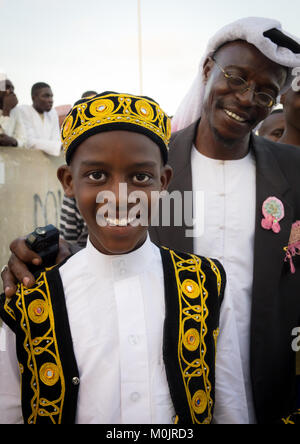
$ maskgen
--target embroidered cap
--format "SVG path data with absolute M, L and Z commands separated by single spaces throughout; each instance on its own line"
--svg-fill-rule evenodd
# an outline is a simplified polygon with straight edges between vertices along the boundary
M 84 140 L 93 135 L 104 131 L 123 130 L 140 133 L 145 135 L 152 139 L 159 146 L 165 165 L 168 157 L 168 145 L 171 133 L 171 128 L 170 119 L 167 115 L 154 100 L 148 97 L 131 95 L 126 93 L 104 92 L 95 96 L 77 101 L 64 120 L 61 130 L 61 136 L 67 164 L 70 164 L 71 157 L 75 150 Z

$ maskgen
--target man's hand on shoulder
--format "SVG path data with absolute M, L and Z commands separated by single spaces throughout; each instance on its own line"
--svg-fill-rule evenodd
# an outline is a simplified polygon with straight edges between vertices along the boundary
M 3 286 L 6 297 L 11 298 L 15 293 L 17 288 L 17 284 L 22 282 L 27 288 L 31 288 L 35 283 L 35 279 L 33 275 L 29 270 L 30 265 L 40 266 L 43 263 L 41 257 L 27 246 L 25 241 L 26 237 L 19 237 L 10 244 L 11 255 L 7 265 L 1 273 L 1 277 L 3 282 Z M 67 257 L 71 255 L 70 246 L 64 239 L 60 238 L 59 241 L 59 252 L 56 259 L 56 264 L 60 263 Z

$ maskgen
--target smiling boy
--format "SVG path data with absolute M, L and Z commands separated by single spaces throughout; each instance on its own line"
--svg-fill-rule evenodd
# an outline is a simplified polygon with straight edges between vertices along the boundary
M 129 194 L 142 191 L 146 197 L 148 220 L 151 220 L 151 193 L 166 190 L 171 177 L 171 169 L 167 165 L 170 119 L 151 98 L 107 92 L 77 102 L 66 118 L 62 128 L 62 138 L 68 164 L 58 169 L 58 176 L 68 197 L 75 197 L 81 213 L 87 224 L 89 233 L 87 247 L 60 265 L 40 274 L 31 290 L 21 285 L 11 302 L 1 296 L 0 315 L 11 330 L 6 327 L 4 344 L 0 352 L 0 422 L 22 422 L 22 416 L 25 423 L 173 423 L 211 423 L 214 405 L 214 385 L 216 342 L 218 334 L 219 310 L 225 288 L 225 274 L 221 265 L 216 261 L 159 247 L 150 242 L 146 224 L 138 223 L 145 209 L 142 205 L 134 220 L 128 216 L 133 207 Z M 105 204 L 98 196 L 109 192 L 115 196 L 115 218 L 104 212 L 105 224 L 99 224 L 98 215 Z M 120 194 L 120 184 L 126 185 L 128 199 L 126 212 Z M 17 367 L 21 374 L 22 406 Z M 18 361 L 14 355 L 15 341 Z

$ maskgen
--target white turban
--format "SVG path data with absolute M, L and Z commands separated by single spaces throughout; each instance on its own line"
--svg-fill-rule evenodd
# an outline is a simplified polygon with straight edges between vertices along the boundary
M 179 106 L 172 120 L 172 133 L 188 126 L 192 123 L 200 118 L 203 101 L 205 87 L 203 81 L 203 65 L 208 56 L 212 56 L 219 47 L 228 42 L 238 40 L 244 40 L 253 45 L 268 58 L 274 62 L 289 68 L 289 75 L 286 83 L 281 92 L 282 93 L 288 89 L 292 81 L 292 69 L 296 67 L 300 67 L 300 40 L 288 33 L 282 30 L 281 24 L 276 20 L 258 17 L 247 17 L 234 22 L 222 28 L 210 39 L 205 53 L 200 62 L 198 73 L 190 89 Z

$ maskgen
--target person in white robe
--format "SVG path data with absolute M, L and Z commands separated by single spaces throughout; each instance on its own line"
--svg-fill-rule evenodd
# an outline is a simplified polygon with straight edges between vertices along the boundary
M 0 146 L 22 147 L 26 147 L 26 139 L 25 130 L 19 110 L 17 97 L 14 92 L 14 86 L 12 82 L 8 79 L 6 79 L 5 84 L 5 89 L 0 90 Z
M 60 130 L 58 114 L 54 108 L 53 110 L 53 94 L 50 86 L 45 83 L 41 82 L 33 85 L 31 92 L 32 98 L 32 105 L 24 105 L 20 106 L 20 110 L 23 122 L 26 132 L 27 144 L 29 149 L 41 150 L 50 155 L 55 156 L 59 156 L 61 152 Z

